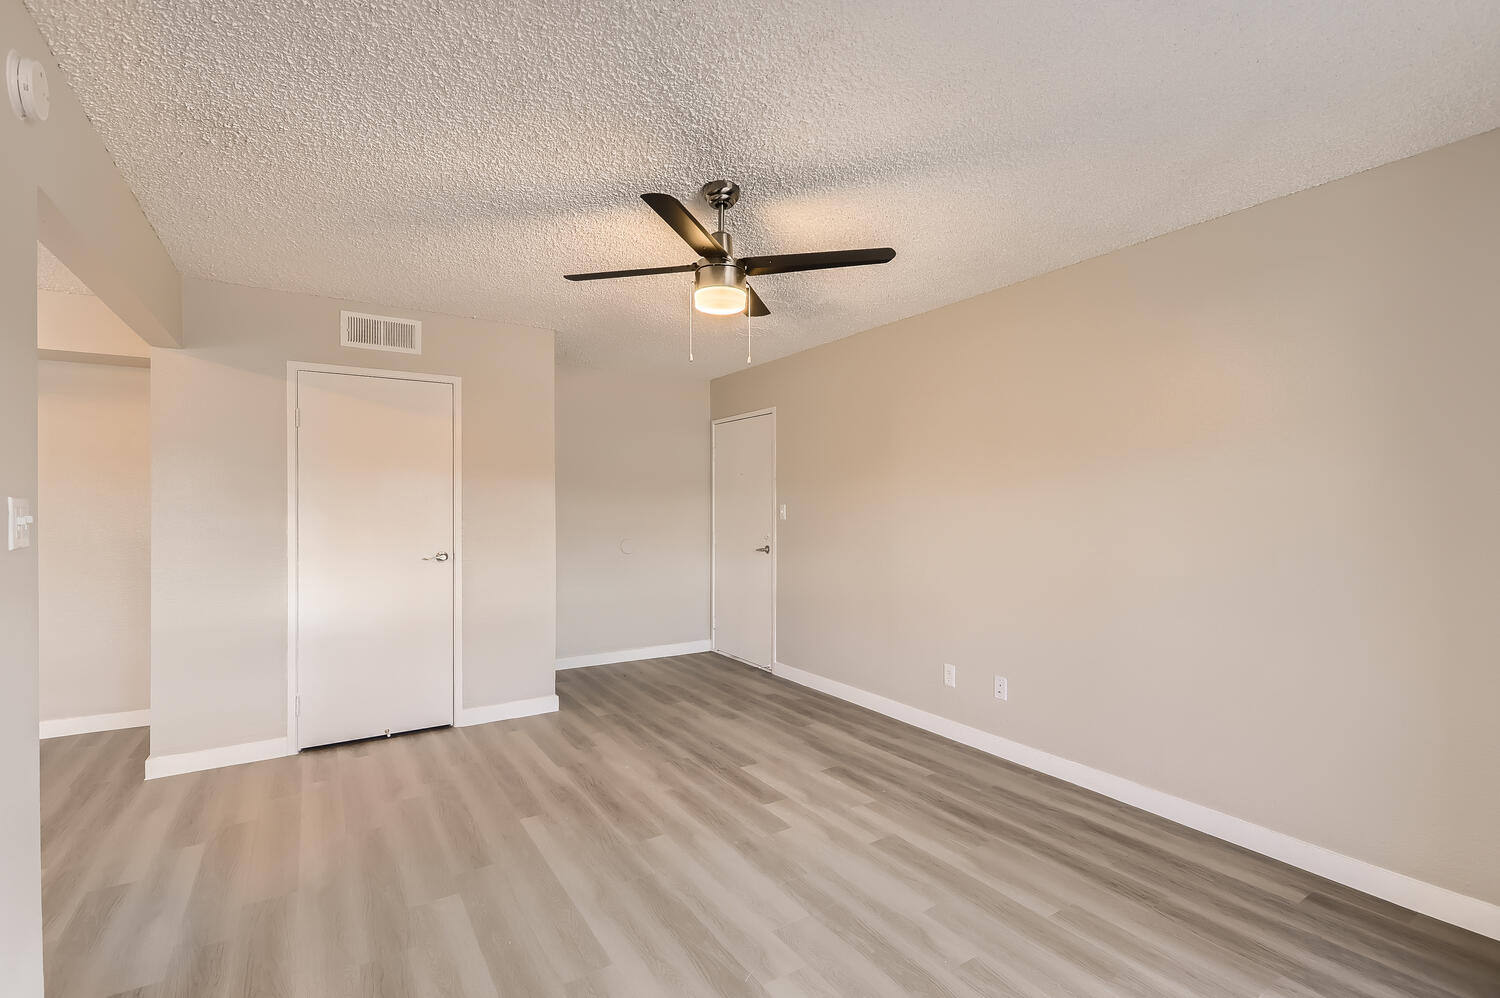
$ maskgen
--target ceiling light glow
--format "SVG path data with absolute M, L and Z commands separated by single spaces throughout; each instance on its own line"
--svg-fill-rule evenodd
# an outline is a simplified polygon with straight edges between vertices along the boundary
M 696 288 L 693 296 L 695 308 L 701 312 L 713 315 L 730 315 L 744 312 L 747 305 L 747 293 L 742 287 L 715 285 L 709 285 Z

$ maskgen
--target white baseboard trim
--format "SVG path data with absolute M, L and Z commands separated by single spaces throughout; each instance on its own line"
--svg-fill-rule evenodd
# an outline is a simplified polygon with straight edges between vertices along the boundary
M 507 702 L 488 706 L 464 709 L 455 726 L 469 726 L 559 711 L 559 700 L 556 694 L 534 698 Z
M 1360 860 L 1082 764 L 843 683 L 776 662 L 774 675 L 1084 788 L 1400 906 L 1495 939 L 1500 939 L 1500 906 L 1468 896 Z
M 297 754 L 290 748 L 286 736 L 257 742 L 236 744 L 197 751 L 167 755 L 151 755 L 145 761 L 145 776 L 147 780 L 260 761 Z
M 712 641 L 706 639 L 695 641 L 582 655 L 556 659 L 555 669 L 561 670 L 707 652 L 712 650 Z
M 150 724 L 150 709 L 137 710 L 40 721 L 39 734 L 41 740 L 72 735 L 146 726 Z
M 147 758 L 144 777 L 148 780 L 298 754 L 286 737 L 257 742 L 237 744 L 198 751 L 162 756 L 152 755 Z M 465 726 L 558 711 L 559 706 L 558 696 L 552 695 L 464 710 L 454 726 Z

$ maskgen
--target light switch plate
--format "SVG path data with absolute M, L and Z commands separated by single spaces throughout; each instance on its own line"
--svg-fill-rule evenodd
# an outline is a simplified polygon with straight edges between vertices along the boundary
M 23 498 L 7 497 L 7 534 L 8 550 L 30 547 L 33 521 L 29 500 Z

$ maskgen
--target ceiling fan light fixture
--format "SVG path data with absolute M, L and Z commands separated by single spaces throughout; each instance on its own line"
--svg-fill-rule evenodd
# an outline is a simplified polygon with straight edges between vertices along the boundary
M 747 295 L 743 289 L 730 286 L 709 286 L 696 289 L 694 293 L 694 305 L 698 311 L 713 315 L 731 315 L 744 312 L 747 302 Z
M 693 298 L 694 307 L 701 312 L 713 315 L 732 315 L 746 311 L 748 300 L 744 272 L 735 266 L 724 264 L 709 264 L 699 268 L 695 276 Z

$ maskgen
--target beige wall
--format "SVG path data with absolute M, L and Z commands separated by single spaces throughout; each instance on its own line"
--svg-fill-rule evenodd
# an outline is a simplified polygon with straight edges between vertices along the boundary
M 46 510 L 46 543 L 38 547 L 40 595 L 40 718 L 46 720 L 139 710 L 149 707 L 150 492 L 149 487 L 149 370 L 100 364 L 45 361 L 38 365 L 38 508 Z
M 0 426 L 0 496 L 36 497 L 36 245 L 39 235 L 119 313 L 154 328 L 164 342 L 177 334 L 177 273 L 47 50 L 21 0 L 0 0 L 0 50 L 14 49 L 44 61 L 51 84 L 51 119 L 38 127 L 18 121 L 6 108 L 0 115 Z M 0 550 L 0 751 L 0 981 L 17 997 L 42 994 L 37 720 L 38 549 L 46 543 L 46 510 L 38 505 L 38 547 L 17 553 Z
M 42 995 L 40 880 L 37 644 L 38 640 L 37 556 L 35 548 L 19 552 L 0 551 L 0 683 L 6 694 L 0 697 L 0 980 L 16 981 L 18 996 Z M 36 497 L 35 192 L 29 172 L 12 149 L 17 124 L 0 116 L 0 424 L 8 429 L 0 435 L 0 496 Z M 9 29 L 16 21 L 9 1 L 0 5 L 0 23 Z
M 382 312 L 378 306 L 187 279 L 184 283 L 184 350 L 153 350 L 151 403 L 153 519 L 152 654 L 152 754 L 165 755 L 282 737 L 287 733 L 287 361 L 294 360 L 462 376 L 464 702 L 470 708 L 552 694 L 556 620 L 552 333 L 548 331 L 438 315 L 400 312 L 424 320 L 422 356 L 341 348 L 338 344 L 340 308 Z
M 113 356 L 147 358 L 151 348 L 95 295 L 38 290 L 37 295 L 37 348 L 44 350 L 67 351 Z
M 709 633 L 710 452 L 707 381 L 698 379 L 628 374 L 559 367 L 557 373 L 558 657 L 562 658 L 705 640 Z
M 1094 260 L 713 382 L 713 415 L 777 406 L 780 501 L 779 660 L 966 723 L 1464 894 L 1500 903 L 1500 675 L 1495 603 L 1500 581 L 1500 131 L 1190 228 Z M 991 676 L 1009 677 L 1010 702 L 992 699 Z M 943 688 L 942 663 L 958 665 L 958 689 Z

